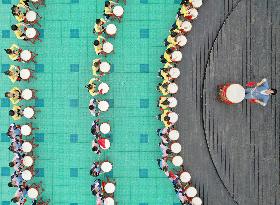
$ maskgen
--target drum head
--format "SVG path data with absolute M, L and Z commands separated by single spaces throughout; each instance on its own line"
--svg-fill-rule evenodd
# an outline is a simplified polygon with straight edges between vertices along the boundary
M 202 0 L 192 0 L 192 2 L 191 2 L 193 7 L 196 8 L 198 8 L 202 6 Z
M 32 90 L 28 89 L 24 89 L 22 92 L 22 98 L 25 100 L 30 100 L 32 98 L 33 94 L 32 95 Z
M 174 97 L 169 97 L 168 100 L 170 109 L 171 108 L 173 108 L 177 106 L 177 99 Z
M 27 28 L 26 32 L 26 36 L 30 39 L 34 38 L 35 37 L 37 32 L 36 29 L 32 28 Z
M 108 134 L 110 131 L 110 124 L 106 123 L 102 123 L 100 126 L 100 131 L 104 134 Z
M 178 114 L 174 112 L 170 112 L 168 115 L 169 119 L 170 117 L 170 122 L 172 123 L 176 123 L 178 120 Z
M 171 83 L 170 85 L 169 83 L 167 90 L 172 94 L 173 94 L 177 93 L 178 89 L 178 87 L 176 83 Z
M 177 37 L 176 40 L 180 47 L 181 46 L 182 47 L 186 45 L 187 41 L 187 38 L 183 35 L 181 35 Z
M 31 152 L 32 148 L 32 144 L 29 142 L 25 142 L 22 144 L 22 148 L 23 152 L 24 152 L 26 153 Z
M 168 135 L 169 139 L 175 141 L 173 140 L 178 140 L 179 138 L 179 132 L 176 130 L 171 130 Z
M 176 79 L 177 78 L 180 76 L 180 70 L 177 68 L 171 68 L 169 71 L 169 73 L 171 77 L 172 78 Z
M 20 58 L 24 61 L 29 61 L 31 59 L 31 55 L 32 56 L 30 51 L 26 50 L 22 51 L 20 54 Z
M 180 179 L 183 183 L 187 183 L 190 182 L 191 178 L 191 175 L 187 172 L 183 172 L 182 174 L 181 172 Z
M 28 170 L 24 170 L 22 173 L 22 178 L 27 181 L 31 180 L 32 176 L 32 173 Z
M 173 143 L 171 146 L 171 151 L 176 154 L 177 154 L 181 152 L 181 145 L 178 143 Z
M 23 159 L 23 165 L 27 167 L 29 167 L 33 165 L 33 161 L 32 157 L 28 156 L 25 156 Z
M 37 16 L 36 12 L 32 11 L 28 11 L 26 14 L 26 17 L 27 21 L 32 22 L 34 22 L 35 21 Z
M 192 27 L 192 24 L 188 21 L 184 21 L 181 26 L 184 31 L 187 32 L 191 31 Z
M 32 130 L 30 126 L 28 125 L 22 125 L 21 128 L 21 134 L 25 136 L 29 136 L 31 134 Z
M 192 200 L 192 205 L 202 205 L 202 200 L 198 197 L 194 197 Z
M 110 162 L 103 162 L 101 165 L 101 169 L 106 173 L 111 171 L 113 166 L 112 165 Z
M 115 185 L 112 183 L 107 183 L 104 188 L 105 189 L 105 193 L 106 191 L 109 195 L 110 194 L 115 192 Z
M 98 91 L 102 93 L 100 94 L 104 94 L 108 93 L 109 89 L 109 87 L 107 83 L 101 83 L 98 87 Z
M 112 44 L 108 42 L 107 42 L 103 44 L 103 51 L 107 53 L 108 54 L 112 52 L 113 50 L 113 44 Z
M 172 61 L 177 62 L 178 62 L 182 60 L 182 53 L 179 51 L 175 51 L 171 54 L 172 60 Z
M 21 70 L 20 71 L 20 77 L 24 80 L 28 80 L 30 78 L 31 74 L 30 70 L 28 69 L 23 69 Z
M 30 107 L 26 107 L 23 111 L 24 118 L 25 117 L 29 119 L 31 119 L 34 115 L 35 114 L 34 109 Z
M 98 103 L 98 107 L 100 110 L 105 112 L 106 111 L 109 109 L 109 103 L 106 101 L 101 101 Z
M 110 71 L 110 64 L 107 62 L 103 62 L 100 64 L 100 68 L 101 72 L 106 73 Z
M 243 101 L 245 97 L 245 90 L 241 85 L 237 84 L 232 84 L 227 88 L 226 92 L 226 96 L 229 101 L 233 103 L 239 103 Z
M 123 15 L 124 11 L 123 7 L 119 6 L 115 6 L 113 10 L 114 15 L 118 17 L 121 17 Z
M 108 24 L 106 28 L 106 33 L 110 35 L 115 35 L 117 31 L 117 27 L 113 24 Z
M 29 198 L 34 199 L 36 199 L 37 198 L 39 193 L 37 192 L 39 191 L 34 188 L 30 188 L 27 193 Z
M 115 203 L 114 204 L 114 199 L 110 197 L 106 197 L 108 198 L 105 198 L 104 203 L 104 205 L 114 205 Z
M 174 158 L 173 156 L 172 162 L 174 165 L 175 166 L 181 166 L 183 164 L 183 160 L 181 156 L 175 156 Z
M 188 197 L 192 198 L 196 196 L 197 195 L 197 191 L 194 187 L 190 187 L 186 190 L 185 194 L 186 193 Z

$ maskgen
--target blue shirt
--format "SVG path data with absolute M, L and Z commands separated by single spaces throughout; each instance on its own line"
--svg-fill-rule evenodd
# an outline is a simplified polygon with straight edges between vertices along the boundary
M 270 96 L 269 94 L 265 94 L 265 91 L 269 89 L 269 86 L 267 81 L 265 78 L 265 82 L 262 85 L 255 88 L 247 88 L 245 91 L 246 95 L 245 96 L 246 99 L 256 99 L 260 101 L 261 101 L 263 106 L 267 106 L 266 105 L 268 101 Z

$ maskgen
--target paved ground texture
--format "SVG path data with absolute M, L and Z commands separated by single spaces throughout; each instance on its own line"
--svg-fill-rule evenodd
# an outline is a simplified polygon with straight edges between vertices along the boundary
M 180 90 L 177 96 L 180 102 L 177 111 L 180 115 L 180 120 L 178 128 L 181 132 L 181 141 L 184 145 L 184 156 L 187 168 L 191 171 L 193 179 L 199 189 L 205 205 L 230 205 L 234 204 L 245 205 L 280 205 L 279 149 L 279 95 L 273 98 L 266 107 L 251 105 L 245 102 L 239 105 L 227 106 L 216 101 L 216 85 L 226 82 L 236 82 L 243 85 L 252 80 L 260 80 L 265 77 L 269 80 L 270 85 L 279 89 L 280 61 L 279 49 L 280 43 L 279 27 L 280 15 L 280 2 L 276 0 L 219 0 L 211 1 L 207 0 L 200 10 L 198 19 L 195 23 L 192 31 L 188 38 L 190 44 L 184 48 L 184 59 L 180 66 L 182 74 L 178 82 Z

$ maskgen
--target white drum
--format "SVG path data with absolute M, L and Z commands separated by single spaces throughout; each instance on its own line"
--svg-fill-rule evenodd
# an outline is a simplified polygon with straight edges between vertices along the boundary
M 103 51 L 108 54 L 112 52 L 113 50 L 113 44 L 112 44 L 109 42 L 105 42 L 103 45 Z
M 24 170 L 22 173 L 22 178 L 26 181 L 27 181 L 31 180 L 32 176 L 32 173 L 28 170 Z
M 180 144 L 178 143 L 173 143 L 171 146 L 171 151 L 176 154 L 180 153 L 182 148 Z
M 108 93 L 109 89 L 109 87 L 107 83 L 103 83 L 103 81 L 98 87 L 98 91 L 102 93 L 100 94 L 104 94 Z
M 185 192 L 187 196 L 187 197 L 192 198 L 196 196 L 197 194 L 197 190 L 193 187 L 189 187 Z
M 23 152 L 28 153 L 32 151 L 32 144 L 29 142 L 25 142 L 22 144 L 22 148 Z
M 32 99 L 33 95 L 32 90 L 29 89 L 25 89 L 23 90 L 21 95 L 24 100 L 28 100 Z
M 202 0 L 191 0 L 190 2 L 194 8 L 198 8 L 202 6 Z
M 102 123 L 100 126 L 100 131 L 104 134 L 108 134 L 110 131 L 110 124 L 108 123 Z
M 28 125 L 22 125 L 21 128 L 21 134 L 25 136 L 29 136 L 32 132 L 32 128 Z
M 175 166 L 181 166 L 183 163 L 183 158 L 180 156 L 175 156 L 174 158 L 173 156 L 172 162 L 174 165 Z
M 106 101 L 101 101 L 98 103 L 98 107 L 100 110 L 105 112 L 106 111 L 109 109 L 109 103 Z
M 23 50 L 20 54 L 20 58 L 24 61 L 26 62 L 30 60 L 32 56 L 31 52 L 28 50 Z
M 168 115 L 168 117 L 171 119 L 169 121 L 172 123 L 176 123 L 178 120 L 178 114 L 174 112 L 170 112 Z
M 192 7 L 189 11 L 189 15 L 190 14 L 192 18 L 191 19 L 193 20 L 197 18 L 198 14 L 198 13 L 197 9 L 193 8 Z
M 185 31 L 183 32 L 187 32 L 191 31 L 192 27 L 192 24 L 188 21 L 184 21 L 181 26 L 181 28 Z
M 191 205 L 202 205 L 202 201 L 199 197 L 195 197 L 193 198 L 191 203 L 193 204 Z
M 179 132 L 176 130 L 171 130 L 168 135 L 169 139 L 174 141 L 179 139 Z
M 31 0 L 32 2 L 36 3 L 40 0 Z
M 24 118 L 25 117 L 29 119 L 31 119 L 33 117 L 35 113 L 33 108 L 31 107 L 26 107 L 23 111 Z
M 106 193 L 111 194 L 115 192 L 115 185 L 114 184 L 109 182 L 109 183 L 106 184 L 104 188 Z
M 37 13 L 33 11 L 31 11 L 31 10 L 26 13 L 26 18 L 28 22 L 34 22 L 35 21 L 37 17 Z
M 28 197 L 32 199 L 36 199 L 38 196 L 39 195 L 38 190 L 34 188 L 30 188 L 27 193 Z
M 117 31 L 117 27 L 113 24 L 109 24 L 106 26 L 106 30 L 105 30 L 107 34 L 111 36 L 115 35 Z
M 180 70 L 177 68 L 174 67 L 170 69 L 169 72 L 171 78 L 175 79 L 179 77 L 180 75 Z
M 174 51 L 171 55 L 172 61 L 175 62 L 180 62 L 182 59 L 182 53 L 179 51 Z
M 123 7 L 119 6 L 115 6 L 113 9 L 113 14 L 117 17 L 122 17 L 122 16 L 124 12 L 124 11 Z
M 29 167 L 33 165 L 33 158 L 29 156 L 25 156 L 23 159 L 23 165 L 27 167 Z
M 233 103 L 239 103 L 244 100 L 245 96 L 245 90 L 241 85 L 237 84 L 232 84 L 227 88 L 226 92 L 226 96 L 229 101 Z
M 110 197 L 106 197 L 108 198 L 105 198 L 104 203 L 104 205 L 115 205 L 114 200 L 114 199 Z
M 109 63 L 107 62 L 102 62 L 100 65 L 100 71 L 104 73 L 108 73 L 109 72 L 111 67 Z
M 170 83 L 167 88 L 168 92 L 172 94 L 173 94 L 177 93 L 178 89 L 178 87 L 176 83 Z
M 180 179 L 183 183 L 187 183 L 190 182 L 191 178 L 191 175 L 187 172 L 183 172 L 182 174 L 181 172 Z
M 186 45 L 187 41 L 187 39 L 184 35 L 180 35 L 176 38 L 176 43 L 177 41 L 178 45 L 182 47 Z
M 177 105 L 177 99 L 174 97 L 170 97 L 167 99 L 169 103 L 169 107 L 172 108 L 176 107 Z
M 110 162 L 103 162 L 101 165 L 101 170 L 106 173 L 111 171 L 113 166 L 112 165 Z
M 37 32 L 35 28 L 27 28 L 26 32 L 26 36 L 30 39 L 32 39 L 36 36 Z
M 31 71 L 28 69 L 21 69 L 20 72 L 20 77 L 24 80 L 28 80 L 31 76 Z

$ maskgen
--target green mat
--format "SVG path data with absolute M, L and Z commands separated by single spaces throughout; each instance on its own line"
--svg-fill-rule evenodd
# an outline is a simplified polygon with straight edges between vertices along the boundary
M 60 205 L 82 205 L 95 204 L 95 198 L 91 195 L 90 186 L 94 179 L 88 174 L 92 162 L 98 158 L 91 152 L 91 145 L 92 137 L 90 133 L 92 118 L 87 109 L 90 98 L 84 86 L 91 77 L 91 61 L 95 57 L 92 46 L 95 36 L 91 33 L 94 20 L 102 15 L 104 2 L 100 0 L 89 1 L 83 0 L 46 0 L 47 7 L 39 9 L 39 13 L 43 16 L 41 32 L 43 43 L 38 43 L 34 46 L 17 40 L 9 28 L 15 21 L 10 12 L 11 3 L 15 0 L 1 0 L 0 5 L 1 53 L 0 61 L 2 72 L 6 70 L 11 62 L 2 50 L 9 47 L 13 43 L 17 42 L 21 47 L 36 51 L 39 55 L 37 59 L 38 64 L 25 65 L 36 70 L 37 79 L 27 83 L 14 84 L 23 88 L 35 88 L 39 90 L 38 95 L 39 99 L 28 104 L 38 106 L 41 111 L 34 122 L 34 126 L 41 128 L 35 132 L 36 141 L 40 144 L 35 153 L 40 157 L 36 162 L 36 167 L 39 171 L 34 181 L 42 181 L 45 191 L 43 195 L 45 199 L 51 199 L 51 204 Z M 110 159 L 114 164 L 112 176 L 117 182 L 116 199 L 120 205 L 173 205 L 179 203 L 171 184 L 162 171 L 158 170 L 156 159 L 161 156 L 158 146 L 159 139 L 156 135 L 156 129 L 162 126 L 155 116 L 159 113 L 156 104 L 158 96 L 156 86 L 159 81 L 157 77 L 157 72 L 161 65 L 159 59 L 164 49 L 162 42 L 167 35 L 168 29 L 173 22 L 178 5 L 178 1 L 170 0 L 127 0 L 123 22 L 117 25 L 118 29 L 116 38 L 108 40 L 113 43 L 115 48 L 115 54 L 107 57 L 108 61 L 114 64 L 112 73 L 104 78 L 110 85 L 110 92 L 102 98 L 110 100 L 110 111 L 100 116 L 111 121 L 112 127 L 112 136 L 113 142 L 110 150 L 102 153 L 101 159 Z M 9 143 L 5 133 L 11 121 L 8 116 L 8 111 L 11 106 L 9 101 L 5 99 L 3 93 L 13 87 L 12 83 L 2 73 L 1 78 L 0 94 L 2 92 L 0 113 L 1 121 L 0 166 L 1 170 L 0 191 L 0 204 L 8 205 L 10 199 L 16 190 L 6 187 L 12 170 L 8 168 L 8 163 L 13 157 L 8 151 Z M 20 124 L 27 121 L 21 119 Z

